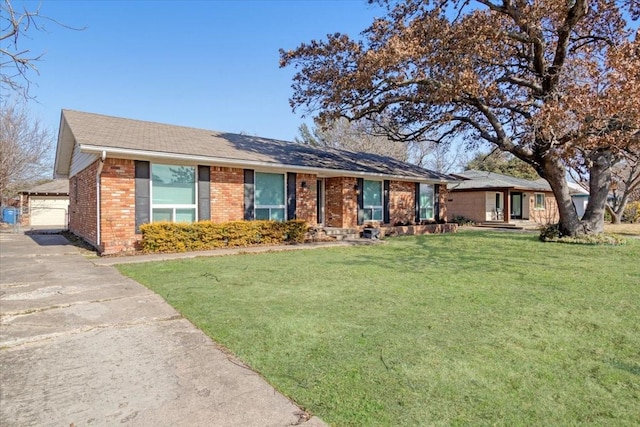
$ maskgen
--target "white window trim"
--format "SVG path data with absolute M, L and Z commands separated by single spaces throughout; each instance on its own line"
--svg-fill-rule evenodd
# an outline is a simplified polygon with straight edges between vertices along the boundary
M 544 193 L 534 193 L 534 210 L 538 211 L 542 211 L 546 209 L 546 198 Z M 542 197 L 542 205 L 538 206 L 537 200 L 539 195 L 540 196 Z
M 254 171 L 254 193 L 253 195 L 254 201 L 253 217 L 256 221 L 256 211 L 259 209 L 269 209 L 269 218 L 271 218 L 271 209 L 284 209 L 283 221 L 287 221 L 287 205 L 286 203 L 288 199 L 287 188 L 288 190 L 287 179 L 287 173 L 272 172 Z M 284 198 L 284 205 L 258 205 L 257 201 L 257 197 L 255 189 L 256 183 L 256 175 L 259 173 L 264 174 L 268 174 L 281 175 L 284 177 L 283 182 L 284 192 L 283 190 Z
M 435 199 L 436 195 L 434 186 L 433 184 L 419 183 L 419 199 L 418 203 L 419 221 L 427 220 L 431 220 L 435 219 Z M 423 186 L 430 187 L 431 189 L 431 194 L 432 198 L 431 203 L 432 216 L 427 218 L 422 216 L 422 212 L 423 208 L 420 202 L 422 191 Z
M 156 163 L 150 163 L 149 192 L 149 217 L 152 223 L 153 221 L 153 212 L 154 208 L 163 209 L 172 209 L 172 218 L 171 222 L 176 222 L 176 209 L 195 209 L 194 222 L 198 222 L 198 202 L 199 198 L 198 189 L 198 173 L 197 166 L 187 165 Z M 190 167 L 194 169 L 195 204 L 157 204 L 153 202 L 153 164 L 167 166 L 179 166 Z

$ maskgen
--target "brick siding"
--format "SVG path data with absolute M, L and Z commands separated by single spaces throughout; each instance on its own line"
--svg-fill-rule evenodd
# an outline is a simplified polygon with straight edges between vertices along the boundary
M 313 174 L 304 174 L 298 173 L 296 176 L 296 218 L 305 221 L 310 225 L 317 225 L 317 175 Z M 304 189 L 302 185 L 304 181 L 306 185 Z
M 97 200 L 96 175 L 98 164 L 98 160 L 86 168 L 70 179 L 69 198 L 69 230 L 92 245 L 97 248 L 99 245 L 97 241 Z
M 135 164 L 133 160 L 106 158 L 100 178 L 100 242 L 97 241 L 96 181 L 97 161 L 70 179 L 70 198 L 69 227 L 71 231 L 99 249 L 103 255 L 134 250 L 142 235 L 135 233 Z M 212 166 L 210 170 L 211 220 L 217 223 L 244 219 L 244 169 Z M 328 227 L 357 228 L 357 179 L 353 177 L 325 178 L 325 222 Z M 317 224 L 318 177 L 314 174 L 296 173 L 296 217 L 313 225 Z M 392 223 L 415 221 L 415 184 L 411 182 L 390 181 L 390 215 Z
M 446 201 L 446 205 L 449 213 L 451 214 L 450 220 L 458 216 L 461 216 L 478 223 L 486 221 L 486 192 L 482 191 L 462 191 L 460 192 L 450 192 Z
M 325 194 L 326 200 L 325 207 L 326 225 L 330 227 L 351 228 L 357 226 L 357 217 L 358 213 L 357 196 L 355 188 L 357 182 L 356 178 L 348 177 L 338 177 L 336 178 L 327 178 L 325 181 Z
M 135 166 L 133 160 L 129 160 L 106 158 L 101 175 L 101 191 L 100 195 L 101 201 L 101 229 L 100 244 L 104 254 L 108 254 L 133 250 L 141 235 L 135 233 Z
M 414 223 L 416 221 L 415 214 L 415 188 L 416 184 L 412 182 L 396 181 L 390 181 L 389 186 L 389 203 L 390 225 Z
M 211 182 L 211 220 L 214 222 L 224 222 L 244 219 L 244 169 L 211 166 L 210 178 Z
M 545 209 L 539 210 L 535 210 L 535 194 L 541 192 L 527 192 L 527 199 L 529 199 L 529 219 L 538 223 L 538 224 L 545 225 L 551 224 L 559 222 L 559 212 L 556 200 L 552 192 L 544 192 L 545 200 Z

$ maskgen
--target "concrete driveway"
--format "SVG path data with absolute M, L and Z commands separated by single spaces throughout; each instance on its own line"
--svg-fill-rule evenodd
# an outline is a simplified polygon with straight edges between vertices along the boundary
M 286 398 L 277 392 L 258 375 L 221 351 L 213 342 L 155 294 L 136 282 L 122 276 L 112 267 L 95 265 L 84 257 L 60 235 L 27 235 L 1 233 L 0 242 L 0 426 L 134 425 L 139 426 L 325 426 L 319 418 L 311 418 Z

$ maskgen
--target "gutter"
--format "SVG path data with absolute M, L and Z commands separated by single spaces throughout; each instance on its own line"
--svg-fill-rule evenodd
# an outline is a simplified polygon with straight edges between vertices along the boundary
M 452 183 L 457 181 L 441 178 L 422 178 L 418 176 L 412 176 L 394 175 L 379 173 L 373 173 L 336 169 L 328 169 L 308 166 L 290 165 L 258 161 L 244 160 L 216 157 L 170 153 L 165 153 L 152 151 L 121 148 L 108 148 L 111 155 L 120 155 L 132 159 L 151 158 L 171 160 L 200 162 L 217 166 L 242 168 L 253 167 L 281 170 L 321 174 L 325 177 L 330 176 L 342 176 L 371 177 L 418 182 Z M 95 154 L 105 153 L 106 147 L 83 144 L 79 144 L 79 149 L 83 152 Z
M 106 157 L 106 152 L 104 149 L 101 154 L 100 160 L 98 164 L 96 175 L 96 227 L 96 245 L 100 251 L 101 241 L 101 188 L 100 181 L 101 175 Z

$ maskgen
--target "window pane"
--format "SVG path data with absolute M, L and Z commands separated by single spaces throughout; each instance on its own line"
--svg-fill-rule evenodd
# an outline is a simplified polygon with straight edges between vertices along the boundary
M 434 217 L 433 211 L 434 203 L 434 189 L 433 185 L 429 184 L 424 184 L 420 183 L 420 196 L 419 203 L 420 219 L 430 219 Z
M 285 219 L 285 210 L 282 208 L 273 208 L 271 209 L 270 218 L 271 220 L 280 221 L 284 221 Z
M 172 221 L 173 209 L 169 208 L 154 208 L 152 211 L 152 222 L 164 221 L 168 221 L 170 222 Z
M 153 204 L 195 204 L 195 167 L 152 164 L 152 192 L 153 196 L 152 200 Z
M 194 208 L 179 208 L 181 209 L 176 209 L 176 217 L 175 221 L 178 222 L 195 222 L 196 217 L 196 213 Z
M 373 211 L 373 220 L 383 221 L 382 220 L 382 209 L 380 208 L 374 208 Z
M 364 188 L 363 201 L 365 206 L 382 206 L 382 182 L 378 181 L 370 181 L 364 180 Z
M 535 209 L 544 209 L 545 207 L 545 203 L 544 194 L 535 194 Z
M 280 174 L 264 173 L 256 172 L 255 177 L 255 202 L 256 206 L 284 206 L 285 202 L 284 185 L 284 175 Z
M 267 208 L 256 208 L 255 211 L 255 219 L 258 220 L 269 220 L 269 214 L 270 216 L 269 209 Z

